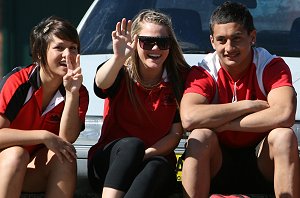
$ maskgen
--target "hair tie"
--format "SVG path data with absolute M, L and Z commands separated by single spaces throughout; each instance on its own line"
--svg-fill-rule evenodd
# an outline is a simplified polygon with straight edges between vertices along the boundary
M 50 27 L 53 23 L 53 21 L 52 21 L 48 23 L 43 30 L 43 33 L 46 33 L 50 28 Z

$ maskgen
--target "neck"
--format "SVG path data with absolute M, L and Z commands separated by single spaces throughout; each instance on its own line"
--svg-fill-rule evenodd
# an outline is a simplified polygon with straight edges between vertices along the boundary
M 158 86 L 161 82 L 162 78 L 162 74 L 163 70 L 161 69 L 141 69 L 141 72 L 140 70 L 136 80 L 144 87 L 145 87 L 149 88 Z
M 45 89 L 51 92 L 51 90 L 53 91 L 58 89 L 58 88 L 62 82 L 62 81 L 61 77 L 56 77 L 51 74 L 46 73 L 43 68 L 41 68 L 40 73 L 40 75 L 42 87 L 43 87 L 47 88 Z

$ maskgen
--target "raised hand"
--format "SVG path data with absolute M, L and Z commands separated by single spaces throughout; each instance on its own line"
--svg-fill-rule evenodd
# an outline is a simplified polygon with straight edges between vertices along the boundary
M 131 35 L 131 31 L 132 21 L 130 20 L 127 22 L 125 18 L 123 18 L 122 21 L 117 23 L 116 25 L 116 29 L 112 32 L 112 36 L 113 46 L 114 55 L 125 60 L 126 59 L 129 57 L 136 47 L 137 40 L 137 36 L 135 34 L 133 39 L 132 41 Z
M 66 57 L 66 62 L 68 70 L 67 74 L 63 77 L 63 83 L 66 90 L 67 91 L 71 93 L 78 92 L 82 84 L 83 78 L 81 71 L 80 62 L 80 56 L 81 55 L 77 54 L 75 60 L 72 60 L 73 55 L 68 54 Z

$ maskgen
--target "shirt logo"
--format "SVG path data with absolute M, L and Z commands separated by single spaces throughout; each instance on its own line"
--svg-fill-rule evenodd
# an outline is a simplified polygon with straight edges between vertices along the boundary
M 55 114 L 53 114 L 49 116 L 49 121 L 52 122 L 60 122 L 60 118 L 61 119 L 59 115 Z
M 168 94 L 164 96 L 163 103 L 165 106 L 176 105 L 176 102 L 173 94 Z

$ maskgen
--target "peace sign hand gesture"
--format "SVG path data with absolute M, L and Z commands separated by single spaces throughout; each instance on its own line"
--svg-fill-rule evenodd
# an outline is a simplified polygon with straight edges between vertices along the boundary
M 65 88 L 67 92 L 73 93 L 78 92 L 81 86 L 83 81 L 83 77 L 81 72 L 80 61 L 80 56 L 78 53 L 75 58 L 73 56 L 69 55 L 66 56 L 66 59 L 68 71 L 66 75 L 63 78 L 63 83 Z M 76 60 L 73 60 L 74 59 Z

